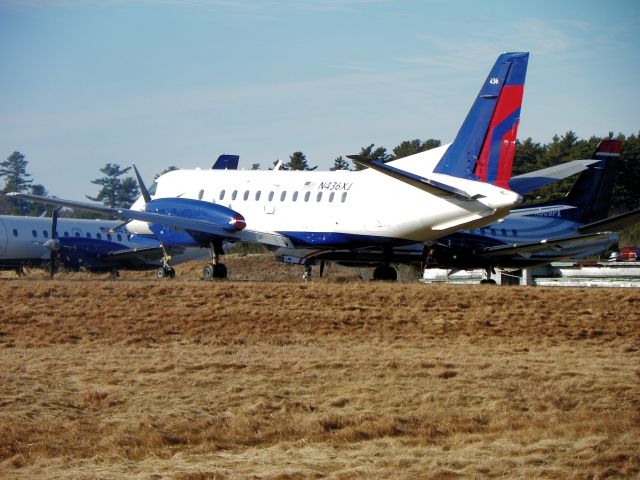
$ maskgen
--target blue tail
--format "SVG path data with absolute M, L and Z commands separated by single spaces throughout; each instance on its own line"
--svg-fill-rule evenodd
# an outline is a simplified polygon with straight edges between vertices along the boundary
M 590 166 L 580 174 L 564 200 L 564 204 L 575 206 L 577 208 L 563 212 L 563 217 L 586 223 L 590 223 L 607 218 L 615 178 L 617 173 L 619 159 L 622 145 L 621 141 L 605 139 L 600 142 L 592 157 L 601 161 Z
M 505 53 L 499 56 L 488 76 L 456 137 L 433 172 L 490 183 L 508 189 L 508 182 L 511 176 L 521 106 L 529 54 L 525 53 Z
M 235 155 L 221 154 L 218 158 L 212 167 L 212 169 L 229 170 L 236 170 L 238 166 L 239 160 L 239 156 Z

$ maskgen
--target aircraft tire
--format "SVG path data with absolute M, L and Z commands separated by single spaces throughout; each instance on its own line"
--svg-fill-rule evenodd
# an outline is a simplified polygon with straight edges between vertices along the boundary
M 214 277 L 215 266 L 213 264 L 209 263 L 210 264 L 206 264 L 203 268 L 203 280 L 208 281 L 212 280 Z
M 172 268 L 168 268 L 162 267 L 156 270 L 156 277 L 157 279 L 170 278 L 175 278 L 176 273 L 174 269 Z
M 213 274 L 214 278 L 227 278 L 228 272 L 226 266 L 223 264 L 215 264 L 217 265 L 213 265 Z
M 373 276 L 374 281 L 397 281 L 397 272 L 393 267 L 389 266 L 378 266 L 374 271 Z

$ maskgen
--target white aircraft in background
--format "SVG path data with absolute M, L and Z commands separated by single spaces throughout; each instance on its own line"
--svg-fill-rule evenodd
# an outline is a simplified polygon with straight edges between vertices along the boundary
M 177 170 L 161 175 L 147 192 L 136 169 L 142 196 L 130 209 L 113 209 L 85 203 L 18 193 L 8 195 L 28 200 L 115 215 L 126 221 L 129 232 L 159 240 L 164 247 L 209 247 L 212 261 L 203 268 L 204 279 L 227 277 L 226 267 L 219 262 L 223 242 L 244 241 L 259 242 L 271 247 L 339 249 L 380 248 L 384 253 L 399 245 L 429 241 L 464 228 L 471 229 L 494 221 L 508 214 L 510 208 L 522 199 L 509 186 L 529 53 L 505 53 L 498 57 L 453 143 L 448 148 L 409 156 L 386 164 L 355 156 L 349 157 L 368 168 L 361 171 L 301 171 Z M 377 273 L 378 279 L 396 279 L 396 271 L 386 263 Z M 172 270 L 165 256 L 163 269 L 158 270 L 158 276 L 171 275 Z

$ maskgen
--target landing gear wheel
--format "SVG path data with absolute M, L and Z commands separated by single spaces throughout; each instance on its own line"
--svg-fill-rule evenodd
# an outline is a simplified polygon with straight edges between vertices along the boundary
M 212 264 L 205 264 L 203 268 L 202 275 L 203 273 L 203 280 L 208 281 L 213 279 L 214 277 L 214 265 Z
M 216 264 L 208 263 L 203 268 L 203 279 L 208 281 L 210 280 L 227 278 L 228 273 L 225 264 Z
M 389 266 L 379 266 L 375 268 L 373 275 L 373 279 L 377 281 L 397 281 L 397 272 L 393 267 Z
M 228 273 L 227 270 L 226 266 L 223 264 L 217 264 L 215 265 L 214 266 L 214 277 L 217 278 L 227 278 Z
M 156 272 L 156 276 L 158 279 L 169 278 L 175 278 L 176 273 L 174 269 L 170 267 L 160 267 Z
M 497 284 L 495 280 L 493 279 L 482 279 L 480 282 L 480 284 L 495 285 Z

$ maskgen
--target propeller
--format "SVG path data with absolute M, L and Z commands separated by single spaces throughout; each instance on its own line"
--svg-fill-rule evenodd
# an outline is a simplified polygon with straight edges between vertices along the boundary
M 147 204 L 151 201 L 151 197 L 135 165 L 133 165 L 133 167 L 137 180 L 140 191 L 143 198 Z
M 58 237 L 57 229 L 58 209 L 54 209 L 52 213 L 52 217 L 51 230 L 50 238 L 44 243 L 44 247 L 50 250 L 50 273 L 52 279 L 58 268 L 59 255 L 61 247 L 61 244 Z

